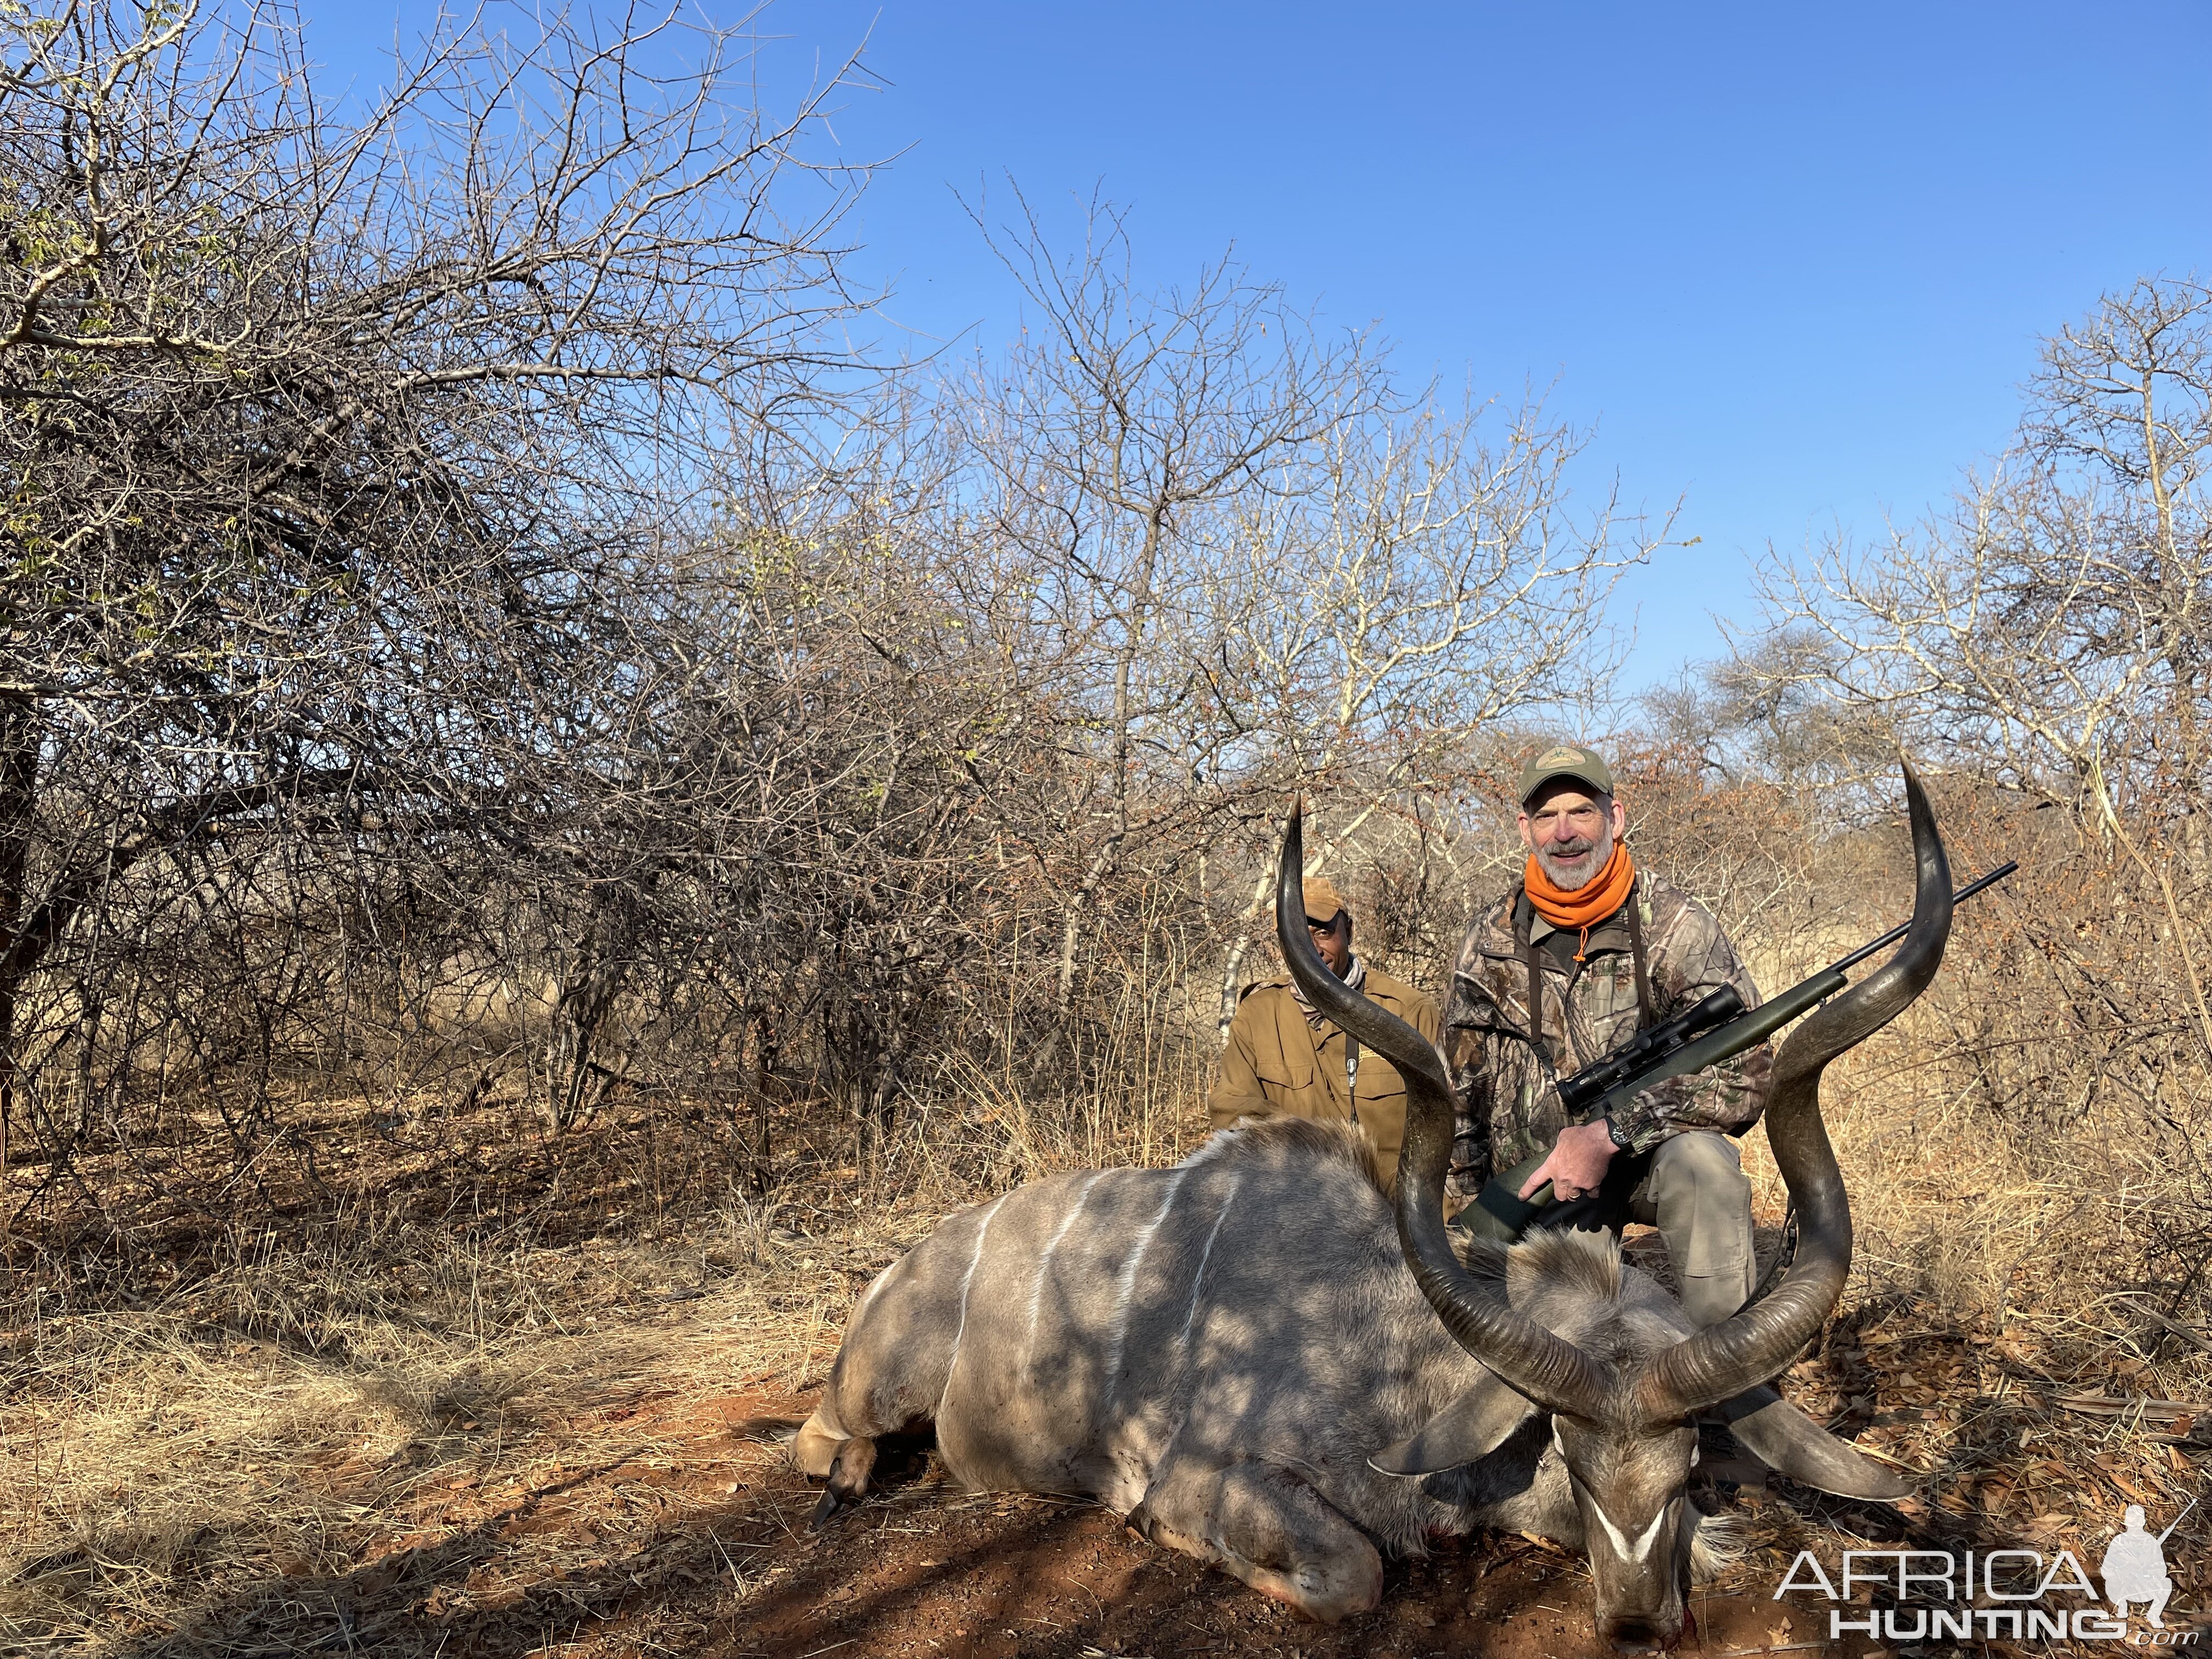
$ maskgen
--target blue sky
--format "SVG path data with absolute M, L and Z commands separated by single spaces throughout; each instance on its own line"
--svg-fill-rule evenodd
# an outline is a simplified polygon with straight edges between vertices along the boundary
M 889 315 L 926 336 L 1000 343 L 1015 327 L 1018 300 L 954 198 L 1013 175 L 1033 199 L 1066 210 L 1097 187 L 1129 206 L 1140 266 L 1159 282 L 1184 279 L 1226 248 L 1333 324 L 1379 326 L 1407 375 L 1507 393 L 1556 379 L 1555 410 L 1598 428 L 1590 482 L 1618 473 L 1631 502 L 1685 503 L 1679 533 L 1703 539 L 1633 577 L 1622 595 L 1640 637 L 1631 677 L 1649 680 L 1720 648 L 1712 617 L 1753 617 L 1749 558 L 1918 516 L 2006 440 L 2039 337 L 2142 275 L 2212 270 L 2212 4 L 1771 6 L 1452 6 L 874 4 L 783 2 L 766 13 L 771 86 L 870 38 L 867 61 L 884 87 L 846 99 L 836 133 L 853 158 L 898 155 L 872 183 L 852 222 L 860 275 L 893 285 Z M 308 0 L 308 50 L 343 79 L 375 80 L 378 46 L 431 16 L 422 0 L 366 0 L 319 14 Z

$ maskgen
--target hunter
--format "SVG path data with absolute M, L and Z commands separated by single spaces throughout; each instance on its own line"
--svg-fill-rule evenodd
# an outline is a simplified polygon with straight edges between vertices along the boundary
M 1393 1176 L 1404 1136 L 1406 1086 L 1395 1066 L 1378 1054 L 1365 1052 L 1309 1004 L 1286 972 L 1245 988 L 1235 1013 L 1207 1110 L 1216 1130 L 1243 1119 L 1285 1115 L 1352 1121 L 1360 1127 L 1386 1182 Z M 1352 951 L 1352 918 L 1330 880 L 1313 878 L 1302 885 L 1306 922 L 1315 946 L 1331 973 L 1436 1042 L 1441 1028 L 1437 1007 L 1429 997 L 1378 969 Z
M 1500 902 L 1478 913 L 1462 945 L 1447 1009 L 1445 1053 L 1460 1103 L 1449 1194 L 1469 1202 L 1455 1214 L 1454 1226 L 1507 1239 L 1529 1226 L 1619 1229 L 1630 1219 L 1657 1226 L 1668 1249 L 1686 1311 L 1703 1327 L 1729 1317 L 1754 1289 L 1750 1191 L 1734 1141 L 1756 1121 L 1766 1101 L 1772 1058 L 1764 1045 L 1702 1072 L 1659 1083 L 1611 1116 L 1570 1123 L 1553 1085 L 1723 986 L 1733 986 L 1748 1008 L 1759 1001 L 1752 979 L 1712 915 L 1679 888 L 1636 866 L 1625 838 L 1626 816 L 1608 765 L 1588 747 L 1561 744 L 1540 750 L 1520 776 L 1518 828 L 1528 854 L 1522 881 Z

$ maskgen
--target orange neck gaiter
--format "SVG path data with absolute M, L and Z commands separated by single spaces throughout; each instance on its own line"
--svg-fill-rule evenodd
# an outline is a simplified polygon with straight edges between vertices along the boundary
M 1579 931 L 1580 941 L 1575 960 L 1583 961 L 1591 927 L 1614 914 L 1625 903 L 1636 873 L 1626 841 L 1618 841 L 1606 865 L 1588 884 L 1572 892 L 1559 888 L 1547 876 L 1532 852 L 1526 862 L 1523 884 L 1534 908 L 1552 926 L 1563 931 Z

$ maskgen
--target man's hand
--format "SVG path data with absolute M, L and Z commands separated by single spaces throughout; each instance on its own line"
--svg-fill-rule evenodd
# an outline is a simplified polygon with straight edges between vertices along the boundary
M 1556 1198 L 1567 1201 L 1596 1191 L 1617 1149 L 1603 1120 L 1562 1129 L 1549 1155 L 1521 1188 L 1518 1196 L 1525 1201 L 1547 1182 L 1552 1182 Z

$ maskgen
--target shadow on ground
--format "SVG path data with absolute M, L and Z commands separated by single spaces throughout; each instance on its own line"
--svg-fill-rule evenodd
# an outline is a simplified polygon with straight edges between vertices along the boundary
M 1381 1608 L 1338 1626 L 1314 1626 L 1223 1575 L 1141 1540 L 1097 1505 L 1032 1497 L 968 1494 L 945 1485 L 926 1454 L 885 1460 L 884 1488 L 815 1534 L 805 1526 L 816 1494 L 786 1462 L 776 1438 L 803 1416 L 810 1399 L 754 1394 L 690 1408 L 698 1436 L 675 1470 L 647 1475 L 617 1461 L 574 1470 L 456 1526 L 453 1515 L 426 1518 L 423 1537 L 343 1576 L 273 1577 L 206 1602 L 190 1625 L 114 1647 L 136 1659 L 307 1653 L 471 1656 L 672 1652 L 747 1659 L 884 1659 L 941 1653 L 1020 1659 L 1235 1653 L 1316 1659 L 1401 1659 L 1474 1653 L 1504 1659 L 1574 1659 L 1605 1651 L 1589 1629 L 1589 1583 L 1581 1561 L 1552 1546 L 1516 1537 L 1441 1540 L 1427 1560 L 1391 1563 Z M 1699 1594 L 1686 1655 L 1826 1651 L 1825 1607 L 1778 1604 L 1749 1579 Z M 1875 1512 L 1860 1510 L 1850 1522 L 1869 1530 Z

